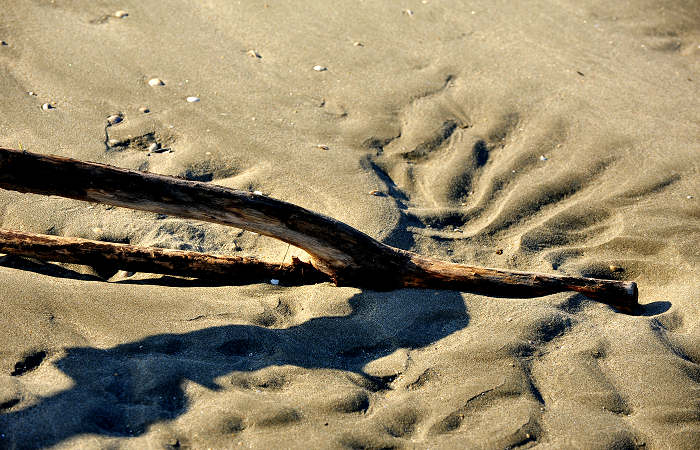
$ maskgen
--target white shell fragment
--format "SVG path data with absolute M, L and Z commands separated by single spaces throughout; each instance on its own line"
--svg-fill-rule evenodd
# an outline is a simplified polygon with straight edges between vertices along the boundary
M 158 151 L 160 148 L 160 144 L 156 142 L 152 142 L 148 147 L 148 151 L 151 152 L 158 152 Z
M 539 159 L 542 161 L 547 161 L 548 159 L 545 155 L 541 155 Z
M 320 72 L 329 70 L 325 67 L 320 65 L 315 65 L 313 68 L 313 70 Z
M 149 85 L 153 87 L 158 86 L 163 86 L 166 84 L 159 78 L 151 78 L 148 82 Z
M 263 57 L 255 50 L 250 49 L 246 54 L 251 57 L 257 58 L 259 59 Z
M 50 110 L 56 108 L 50 103 L 45 103 L 41 106 L 42 110 Z
M 120 19 L 128 16 L 129 15 L 127 11 L 121 10 L 119 10 L 115 12 L 114 11 L 113 15 L 115 18 L 119 18 Z
M 114 115 L 110 115 L 107 119 L 108 124 L 110 125 L 114 125 L 119 123 L 123 121 L 123 117 L 121 115 L 117 114 L 112 114 Z
M 329 146 L 324 144 L 321 144 L 317 145 L 317 149 L 318 148 L 322 150 L 329 150 Z
M 186 100 L 187 102 L 192 103 L 199 102 L 200 100 L 200 98 L 195 96 L 190 96 L 186 98 Z
M 257 190 L 252 192 L 254 193 L 252 194 L 259 195 L 263 195 L 263 192 L 258 190 Z

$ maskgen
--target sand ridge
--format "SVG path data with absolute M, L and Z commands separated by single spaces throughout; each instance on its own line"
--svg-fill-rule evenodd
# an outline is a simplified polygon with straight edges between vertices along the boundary
M 463 1 L 341 2 L 34 0 L 0 5 L 0 144 L 262 192 L 337 218 L 391 245 L 452 261 L 486 266 L 638 281 L 643 314 L 629 317 L 571 292 L 535 299 L 499 299 L 466 293 L 408 290 L 382 293 L 330 286 L 215 286 L 197 281 L 0 256 L 0 448 L 65 447 L 442 448 L 697 448 L 700 443 L 699 183 L 700 9 L 690 0 L 641 1 L 636 3 Z M 0 220 L 5 228 L 126 243 L 259 257 L 273 262 L 303 253 L 271 239 L 223 226 L 56 198 L 0 192 Z

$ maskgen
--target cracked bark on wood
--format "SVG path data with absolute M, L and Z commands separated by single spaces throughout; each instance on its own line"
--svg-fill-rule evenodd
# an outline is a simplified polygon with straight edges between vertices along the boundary
M 273 237 L 305 250 L 311 257 L 311 265 L 339 285 L 384 290 L 408 287 L 442 289 L 473 292 L 496 296 L 526 298 L 566 291 L 575 291 L 629 313 L 637 308 L 637 288 L 634 282 L 563 276 L 483 268 L 445 262 L 386 245 L 339 221 L 292 204 L 252 193 L 201 182 L 119 168 L 103 164 L 0 148 L 0 188 L 46 195 L 56 195 L 69 198 L 142 210 L 229 225 Z

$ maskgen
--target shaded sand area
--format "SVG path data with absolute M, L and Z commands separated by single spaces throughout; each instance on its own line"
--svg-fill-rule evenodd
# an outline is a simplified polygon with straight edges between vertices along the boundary
M 268 285 L 213 286 L 197 281 L 0 256 L 0 447 L 128 448 L 219 447 L 288 448 L 696 448 L 700 447 L 700 10 L 696 0 L 580 1 L 368 1 L 2 0 L 0 8 L 0 144 L 256 191 L 335 217 L 391 245 L 456 262 L 513 269 L 634 280 L 639 284 L 642 315 L 629 316 L 570 292 L 536 299 L 502 299 L 465 293 L 412 290 L 379 293 L 324 284 L 296 287 Z M 282 243 L 238 229 L 63 199 L 2 191 L 0 195 L 1 227 L 26 231 L 234 255 L 254 255 L 273 262 L 302 254 Z

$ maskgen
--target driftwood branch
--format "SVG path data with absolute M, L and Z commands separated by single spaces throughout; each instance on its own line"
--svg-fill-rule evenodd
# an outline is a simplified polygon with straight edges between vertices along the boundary
M 81 264 L 96 267 L 106 267 L 136 272 L 158 273 L 215 280 L 231 284 L 246 284 L 258 282 L 268 282 L 273 279 L 289 284 L 308 284 L 329 281 L 328 277 L 310 264 L 295 258 L 288 264 L 278 264 L 260 261 L 255 258 L 213 255 L 197 252 L 166 249 L 97 241 L 71 237 L 61 237 L 0 229 L 0 252 L 50 261 Z
M 386 245 L 343 223 L 292 204 L 252 193 L 206 183 L 124 169 L 102 164 L 0 148 L 0 188 L 46 195 L 56 195 L 80 200 L 113 205 L 229 225 L 273 237 L 305 250 L 311 257 L 312 266 L 337 284 L 380 290 L 387 290 L 405 287 L 418 287 L 475 292 L 498 296 L 531 297 L 566 291 L 575 291 L 629 313 L 637 307 L 637 286 L 632 282 L 562 276 L 482 268 L 445 262 Z M 152 249 L 140 249 L 146 253 Z

